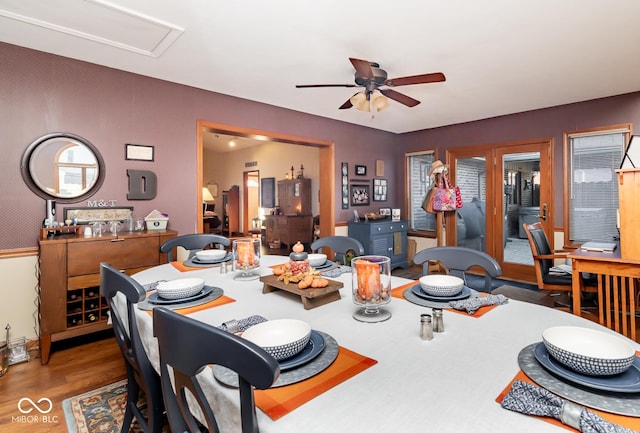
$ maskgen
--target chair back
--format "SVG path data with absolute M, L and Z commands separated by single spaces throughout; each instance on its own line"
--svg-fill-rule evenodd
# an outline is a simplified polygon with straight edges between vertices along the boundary
M 535 261 L 539 264 L 540 270 L 542 277 L 546 276 L 554 265 L 552 258 L 541 258 L 536 260 L 536 256 L 545 256 L 553 255 L 553 252 L 551 248 L 546 234 L 540 221 L 533 224 L 522 224 L 530 244 Z
M 311 250 L 314 252 L 322 251 L 323 246 L 332 250 L 335 255 L 333 259 L 342 263 L 342 264 L 346 264 L 346 259 L 345 257 L 348 251 L 353 251 L 356 257 L 364 255 L 364 246 L 356 239 L 345 236 L 326 236 L 328 237 L 323 237 L 316 240 L 310 245 Z
M 173 252 L 174 249 L 179 246 L 189 251 L 189 255 L 188 258 L 192 258 L 198 250 L 210 245 L 212 246 L 219 245 L 226 247 L 230 245 L 230 240 L 226 237 L 215 234 L 185 234 L 168 240 L 161 245 L 160 250 L 163 253 L 167 253 L 169 262 L 174 261 Z
M 253 388 L 268 389 L 280 375 L 279 362 L 260 347 L 233 334 L 163 308 L 155 308 L 153 316 L 154 334 L 157 338 L 159 347 L 162 388 L 171 430 L 175 432 L 200 432 L 197 422 L 188 406 L 186 395 L 190 393 L 195 399 L 205 419 L 203 421 L 210 432 L 220 432 L 215 415 L 196 379 L 196 375 L 210 364 L 220 365 L 238 373 L 242 433 L 255 433 L 259 431 L 257 422 Z M 172 369 L 175 389 L 172 385 L 169 367 Z
M 443 246 L 441 247 L 435 247 L 422 250 L 414 255 L 413 262 L 416 264 L 423 264 L 423 275 L 429 274 L 429 260 L 439 261 L 449 270 L 450 274 L 460 277 L 466 282 L 466 271 L 473 267 L 478 266 L 484 269 L 485 273 L 485 291 L 490 294 L 492 290 L 492 279 L 501 275 L 501 268 L 499 264 L 495 259 L 484 252 L 464 247 Z
M 106 263 L 100 263 L 100 293 L 105 299 L 109 309 L 112 325 L 117 343 L 124 358 L 128 381 L 127 387 L 128 395 L 123 425 L 121 431 L 128 431 L 133 417 L 137 419 L 144 432 L 162 432 L 164 407 L 159 377 L 148 358 L 138 331 L 135 313 L 136 304 L 145 299 L 146 293 L 143 287 L 135 280 Z M 146 418 L 142 413 L 137 404 L 139 391 L 143 391 L 148 405 Z M 116 302 L 115 296 L 119 294 L 123 296 L 123 302 Z

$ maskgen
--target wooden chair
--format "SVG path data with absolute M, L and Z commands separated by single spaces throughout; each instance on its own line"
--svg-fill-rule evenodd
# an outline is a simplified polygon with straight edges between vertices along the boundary
M 636 318 L 639 313 L 638 308 L 638 304 L 640 301 L 640 294 L 638 290 L 638 283 L 636 278 L 620 275 L 598 275 L 597 282 L 599 313 L 599 323 L 637 342 L 637 325 Z
M 215 415 L 196 379 L 196 375 L 211 364 L 221 365 L 238 373 L 242 433 L 259 433 L 258 429 L 253 388 L 268 389 L 280 375 L 279 363 L 269 354 L 258 346 L 233 334 L 163 308 L 155 308 L 153 316 L 154 334 L 157 338 L 159 347 L 162 388 L 170 426 L 173 432 L 201 432 L 200 427 L 189 408 L 187 401 L 187 394 L 191 394 L 197 403 L 205 419 L 203 421 L 209 432 L 220 432 Z M 175 390 L 172 384 L 172 376 L 174 380 Z M 168 371 L 170 366 L 173 374 Z
M 464 247 L 443 246 L 441 247 L 435 247 L 422 250 L 414 255 L 413 262 L 416 264 L 423 264 L 423 275 L 429 274 L 429 261 L 434 260 L 440 262 L 448 270 L 450 274 L 460 277 L 466 282 L 466 272 L 472 268 L 478 266 L 485 270 L 485 292 L 491 293 L 492 289 L 492 279 L 501 275 L 501 268 L 498 262 L 493 258 L 484 252 Z
M 364 246 L 356 239 L 345 236 L 326 236 L 328 237 L 323 237 L 316 240 L 310 245 L 312 252 L 322 251 L 323 246 L 324 247 L 331 249 L 335 255 L 332 259 L 343 264 L 347 264 L 345 255 L 350 251 L 354 251 L 355 256 L 360 256 L 364 255 Z
M 168 262 L 174 261 L 173 252 L 174 249 L 179 246 L 189 251 L 189 255 L 188 258 L 192 258 L 195 254 L 195 252 L 207 246 L 211 246 L 220 245 L 225 247 L 229 246 L 231 242 L 228 238 L 221 235 L 213 234 L 188 234 L 169 239 L 160 246 L 160 252 L 168 254 Z
M 122 427 L 120 431 L 128 433 L 134 416 L 145 433 L 158 433 L 162 432 L 164 417 L 164 407 L 160 379 L 150 362 L 144 349 L 138 330 L 135 314 L 136 304 L 145 299 L 146 295 L 144 288 L 129 276 L 119 271 L 106 263 L 100 263 L 100 293 L 105 299 L 109 308 L 114 333 L 124 359 L 127 373 L 127 399 Z M 123 317 L 124 311 L 115 309 L 114 299 L 117 294 L 122 294 L 126 301 L 126 317 Z M 144 405 L 138 405 L 141 391 L 144 395 L 146 402 L 146 418 L 143 414 Z

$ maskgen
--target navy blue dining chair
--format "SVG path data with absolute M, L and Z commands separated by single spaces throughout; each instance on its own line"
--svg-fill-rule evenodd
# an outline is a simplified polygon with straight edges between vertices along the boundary
M 168 240 L 160 246 L 160 251 L 163 253 L 167 253 L 169 262 L 174 261 L 173 252 L 174 249 L 179 246 L 185 249 L 189 252 L 188 259 L 193 257 L 196 251 L 200 250 L 205 247 L 209 246 L 213 247 L 219 245 L 226 247 L 230 246 L 231 242 L 227 237 L 215 234 L 186 234 Z
M 148 358 L 138 331 L 135 313 L 137 303 L 145 299 L 146 293 L 143 287 L 131 277 L 103 262 L 100 266 L 100 294 L 104 297 L 109 308 L 110 316 L 116 340 L 124 359 L 127 375 L 127 398 L 123 423 L 120 431 L 128 433 L 134 416 L 144 433 L 161 433 L 164 422 L 164 407 L 160 379 Z M 117 294 L 122 294 L 126 301 L 126 311 L 115 309 L 114 299 Z M 139 399 L 141 391 L 144 396 L 141 405 Z
M 485 270 L 485 292 L 491 293 L 492 289 L 492 279 L 501 275 L 501 268 L 499 264 L 495 259 L 484 252 L 464 247 L 444 246 L 425 249 L 415 254 L 413 260 L 414 264 L 423 264 L 423 275 L 429 274 L 429 261 L 438 261 L 448 270 L 450 274 L 461 277 L 467 285 L 466 272 L 472 268 L 478 266 Z
M 364 246 L 356 239 L 345 236 L 327 236 L 315 240 L 310 246 L 312 252 L 322 252 L 322 248 L 327 248 L 333 251 L 335 255 L 333 259 L 335 261 L 347 265 L 346 256 L 349 251 L 353 251 L 355 257 L 364 255 Z
M 173 432 L 201 432 L 200 424 L 193 415 L 187 403 L 186 394 L 192 394 L 204 417 L 202 422 L 210 432 L 220 432 L 214 412 L 196 378 L 197 374 L 212 364 L 222 366 L 232 370 L 238 374 L 242 433 L 259 433 L 254 396 L 254 389 L 268 389 L 280 375 L 279 363 L 268 353 L 253 343 L 228 332 L 164 308 L 155 308 L 153 316 L 153 329 L 159 346 L 162 389 L 170 426 Z

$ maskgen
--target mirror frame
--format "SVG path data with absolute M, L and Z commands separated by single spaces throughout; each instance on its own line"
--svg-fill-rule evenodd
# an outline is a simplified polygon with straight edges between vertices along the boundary
M 77 135 L 69 133 L 57 132 L 44 135 L 32 142 L 27 148 L 23 154 L 21 161 L 21 172 L 23 179 L 30 190 L 40 197 L 46 200 L 55 200 L 61 203 L 75 203 L 85 200 L 95 194 L 102 184 L 104 180 L 106 172 L 104 161 L 98 149 L 87 140 Z M 41 146 L 45 146 L 52 140 L 58 140 L 62 138 L 72 139 L 86 146 L 93 154 L 97 162 L 98 168 L 98 174 L 95 182 L 92 187 L 82 194 L 77 196 L 71 197 L 58 196 L 50 193 L 42 189 L 35 180 L 31 172 L 30 167 L 31 158 L 36 150 Z

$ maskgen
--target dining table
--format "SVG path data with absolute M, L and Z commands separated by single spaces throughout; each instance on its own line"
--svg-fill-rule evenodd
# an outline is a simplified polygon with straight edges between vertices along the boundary
M 256 390 L 258 422 L 262 433 L 395 432 L 559 432 L 564 427 L 545 418 L 510 411 L 500 407 L 499 398 L 516 378 L 523 377 L 518 357 L 525 348 L 542 341 L 542 331 L 550 327 L 565 325 L 597 329 L 609 333 L 613 331 L 575 315 L 548 307 L 510 299 L 507 303 L 480 310 L 475 314 L 445 308 L 443 312 L 444 332 L 436 332 L 430 341 L 420 338 L 420 314 L 433 312 L 431 308 L 411 302 L 402 296 L 402 292 L 417 281 L 392 276 L 390 281 L 395 294 L 384 308 L 391 312 L 391 319 L 374 323 L 355 320 L 352 315 L 359 307 L 352 299 L 352 275 L 348 271 L 331 278 L 342 283 L 339 299 L 311 309 L 304 309 L 299 296 L 285 291 L 263 292 L 263 282 L 256 278 L 238 278 L 239 271 L 223 271 L 220 266 L 191 268 L 178 261 L 147 269 L 132 276 L 140 283 L 147 285 L 163 280 L 197 277 L 204 279 L 206 284 L 223 289 L 224 295 L 210 305 L 175 311 L 214 326 L 256 315 L 269 319 L 298 319 L 309 323 L 314 330 L 334 339 L 339 348 L 338 358 L 327 370 L 302 382 L 263 391 Z M 208 366 L 198 374 L 198 379 L 210 403 L 216 410 L 221 432 L 240 432 L 239 400 L 237 389 L 222 383 L 214 376 L 214 367 Z M 153 335 L 153 311 L 136 309 L 138 328 L 151 363 L 159 371 L 158 343 Z M 258 272 L 261 276 L 271 275 L 274 266 L 287 262 L 288 256 L 262 255 Z M 637 352 L 640 345 L 628 339 Z M 202 415 L 194 408 L 196 418 Z

